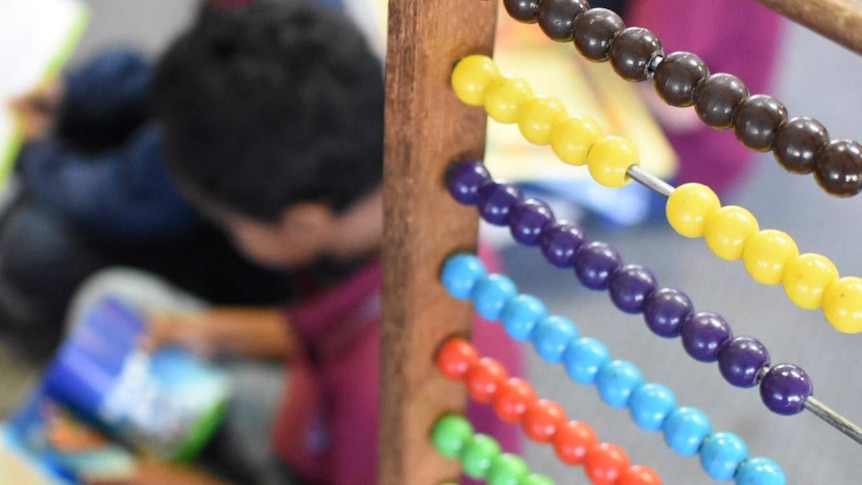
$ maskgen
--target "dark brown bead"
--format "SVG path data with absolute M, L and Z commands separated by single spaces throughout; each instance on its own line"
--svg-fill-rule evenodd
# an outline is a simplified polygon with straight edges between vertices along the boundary
M 539 6 L 539 0 L 504 0 L 504 6 L 509 16 L 519 22 L 531 24 L 538 22 Z
M 653 32 L 647 29 L 638 27 L 629 27 L 613 38 L 609 52 L 610 61 L 615 71 L 623 78 L 629 81 L 639 82 L 647 79 L 647 66 L 654 57 L 663 55 L 663 50 L 661 42 Z
M 800 174 L 808 174 L 814 170 L 816 158 L 819 151 L 829 143 L 829 136 L 825 127 L 817 121 L 808 117 L 796 117 L 789 120 L 778 129 L 773 142 L 773 153 L 777 161 L 789 172 Z
M 539 25 L 545 34 L 551 39 L 560 42 L 567 42 L 573 40 L 573 27 L 576 18 L 590 8 L 589 3 L 585 0 L 542 0 L 540 5 L 538 19 Z
M 712 74 L 696 86 L 694 94 L 694 103 L 696 112 L 703 122 L 712 127 L 720 129 L 727 129 L 731 127 L 733 122 L 733 113 L 735 109 L 743 100 L 749 96 L 749 91 L 745 84 L 737 77 L 726 73 Z
M 781 124 L 787 121 L 787 111 L 784 105 L 776 99 L 767 95 L 756 95 L 746 98 L 736 109 L 733 116 L 733 125 L 737 138 L 746 146 L 754 150 L 763 151 L 769 151 L 772 147 L 773 141 L 776 133 Z
M 655 71 L 654 82 L 656 90 L 662 99 L 669 105 L 679 107 L 686 107 L 693 105 L 693 95 L 696 85 L 709 75 L 709 70 L 705 62 L 695 54 L 688 52 L 673 52 L 663 59 Z
M 816 156 L 815 176 L 820 186 L 829 193 L 841 197 L 847 197 L 855 195 L 862 190 L 862 145 L 852 140 L 833 140 Z
M 625 29 L 625 25 L 621 17 L 613 11 L 602 8 L 592 8 L 577 18 L 574 25 L 574 44 L 581 55 L 590 60 L 598 62 L 608 61 L 608 54 L 612 39 L 619 33 Z

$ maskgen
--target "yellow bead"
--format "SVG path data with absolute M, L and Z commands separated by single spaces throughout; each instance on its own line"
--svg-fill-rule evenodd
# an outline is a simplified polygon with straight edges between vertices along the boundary
M 553 151 L 563 162 L 577 166 L 584 165 L 587 161 L 587 155 L 590 149 L 602 136 L 601 128 L 591 117 L 575 115 L 553 125 L 551 130 L 550 141 Z
M 824 293 L 831 284 L 838 279 L 839 275 L 838 271 L 834 264 L 826 257 L 818 254 L 806 253 L 791 259 L 787 262 L 782 279 L 785 291 L 789 299 L 799 307 L 812 310 L 820 307 Z
M 529 142 L 539 145 L 547 145 L 550 141 L 550 135 L 552 126 L 563 119 L 567 116 L 566 110 L 562 103 L 554 97 L 536 96 L 523 102 L 518 112 L 517 123 L 522 134 Z
M 613 136 L 607 136 L 596 142 L 589 151 L 587 155 L 587 161 L 590 174 L 599 184 L 609 187 L 616 188 L 623 187 L 632 180 L 626 174 L 628 168 L 639 163 L 638 154 L 632 143 L 624 138 Z
M 466 104 L 473 106 L 483 106 L 484 92 L 489 83 L 501 76 L 495 63 L 491 58 L 481 55 L 471 55 L 459 60 L 452 73 L 451 81 L 454 92 L 459 99 Z
M 508 124 L 518 122 L 518 110 L 524 102 L 533 97 L 532 90 L 527 82 L 520 78 L 516 78 L 508 76 L 502 76 L 492 81 L 487 87 L 484 92 L 484 107 L 490 117 L 498 122 Z
M 854 277 L 843 277 L 832 283 L 826 290 L 823 296 L 822 303 L 823 312 L 828 322 L 837 330 L 844 333 L 852 334 L 862 332 L 862 278 Z
M 666 206 L 666 218 L 675 231 L 686 237 L 694 238 L 703 237 L 707 218 L 713 212 L 721 207 L 719 198 L 709 187 L 696 183 L 687 183 L 676 188 L 669 197 Z
M 781 231 L 769 229 L 758 232 L 747 240 L 743 252 L 743 261 L 746 269 L 753 279 L 761 284 L 774 285 L 781 283 L 785 267 L 789 259 L 799 256 L 799 250 L 794 240 L 787 234 Z
M 760 229 L 755 217 L 746 209 L 736 206 L 726 206 L 712 212 L 705 222 L 704 237 L 708 247 L 720 258 L 726 260 L 736 260 L 741 258 L 746 241 Z

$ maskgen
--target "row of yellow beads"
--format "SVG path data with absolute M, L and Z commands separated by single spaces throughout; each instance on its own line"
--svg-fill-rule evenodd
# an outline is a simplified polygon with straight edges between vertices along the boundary
M 638 164 L 638 153 L 630 141 L 617 136 L 603 136 L 600 128 L 592 118 L 578 115 L 568 115 L 565 108 L 559 100 L 553 97 L 534 94 L 527 82 L 522 79 L 501 74 L 493 60 L 486 56 L 472 55 L 460 60 L 452 74 L 452 86 L 459 99 L 466 104 L 474 106 L 483 106 L 490 117 L 499 122 L 509 124 L 516 122 L 522 134 L 529 142 L 539 145 L 551 145 L 554 152 L 562 161 L 572 165 L 588 165 L 591 176 L 600 184 L 611 187 L 622 187 L 631 181 L 626 173 L 629 167 Z
M 666 212 L 669 223 L 681 235 L 692 238 L 704 237 L 709 248 L 719 257 L 726 260 L 742 259 L 747 270 L 754 280 L 767 285 L 783 284 L 786 294 L 793 303 L 805 309 L 822 308 L 826 318 L 833 327 L 844 333 L 862 333 L 862 277 L 840 277 L 835 266 L 827 257 L 816 254 L 801 254 L 792 238 L 784 232 L 773 230 L 760 230 L 758 222 L 751 213 L 742 207 L 732 206 L 721 207 L 720 201 L 711 189 L 701 184 L 685 184 L 675 189 L 668 200 Z M 550 146 L 559 159 L 571 165 L 587 165 L 591 176 L 600 184 L 611 187 L 622 187 L 631 181 L 627 174 L 628 168 L 639 163 L 637 151 L 628 140 L 615 136 L 604 136 L 595 121 L 590 117 L 568 114 L 560 101 L 552 97 L 536 95 L 523 79 L 501 74 L 493 60 L 486 56 L 472 55 L 460 60 L 452 74 L 452 86 L 459 99 L 467 105 L 483 106 L 491 118 L 502 123 L 517 123 L 522 135 L 531 143 Z
M 681 235 L 692 238 L 704 237 L 707 245 L 714 254 L 725 260 L 742 260 L 747 271 L 755 281 L 767 285 L 782 284 L 789 299 L 799 307 L 813 310 L 821 307 L 828 322 L 836 329 L 845 333 L 862 333 L 862 277 L 840 277 L 836 266 L 825 256 L 812 253 L 801 254 L 794 240 L 784 232 L 771 229 L 761 230 L 755 217 L 745 208 L 731 205 L 722 207 L 716 194 L 706 185 L 690 183 L 677 187 L 667 200 L 666 213 L 670 225 Z

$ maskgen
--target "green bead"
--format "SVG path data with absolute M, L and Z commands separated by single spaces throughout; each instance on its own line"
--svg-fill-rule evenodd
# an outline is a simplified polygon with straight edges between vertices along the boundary
M 544 475 L 538 474 L 531 474 L 521 479 L 519 485 L 555 485 L 555 482 L 550 478 Z
M 454 414 L 448 414 L 439 419 L 432 430 L 432 441 L 437 451 L 442 455 L 449 458 L 457 458 L 464 446 L 472 437 L 474 433 L 472 426 L 463 416 Z
M 475 434 L 472 439 L 468 440 L 460 455 L 462 467 L 465 474 L 474 479 L 483 479 L 492 463 L 496 460 L 501 451 L 500 446 L 494 439 L 486 435 L 480 434 Z
M 507 453 L 503 453 L 497 457 L 491 465 L 486 475 L 486 481 L 488 485 L 518 485 L 523 478 L 528 475 L 529 471 L 527 464 L 521 457 Z

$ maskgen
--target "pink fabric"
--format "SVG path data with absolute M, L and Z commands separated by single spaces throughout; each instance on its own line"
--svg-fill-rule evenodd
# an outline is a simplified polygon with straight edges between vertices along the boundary
M 273 445 L 279 456 L 296 472 L 311 483 L 338 485 L 373 485 L 376 479 L 379 388 L 381 269 L 379 263 L 373 263 L 362 269 L 338 286 L 287 310 L 288 320 L 307 352 L 290 365 L 291 383 L 273 434 Z M 478 320 L 474 326 L 473 341 L 481 352 L 499 359 L 516 375 L 523 375 L 523 365 L 519 349 L 505 334 L 501 326 Z M 519 452 L 520 434 L 516 427 L 500 423 L 488 406 L 472 406 L 468 407 L 468 416 L 477 430 L 495 436 L 506 451 Z M 491 271 L 499 267 L 495 259 L 482 251 L 483 255 Z
M 752 94 L 769 94 L 780 45 L 783 24 L 780 16 L 751 0 L 698 1 L 684 0 L 637 0 L 629 2 L 630 13 L 627 23 L 634 26 L 645 27 L 654 31 L 662 41 L 666 53 L 680 50 L 693 52 L 705 60 L 712 73 L 724 72 L 736 75 L 746 83 Z M 754 154 L 736 140 L 733 130 L 721 131 L 704 126 L 694 131 L 682 134 L 669 133 L 669 139 L 677 152 L 681 163 L 678 179 L 682 182 L 694 181 L 708 184 L 719 193 L 731 188 L 732 184 L 745 175 Z

